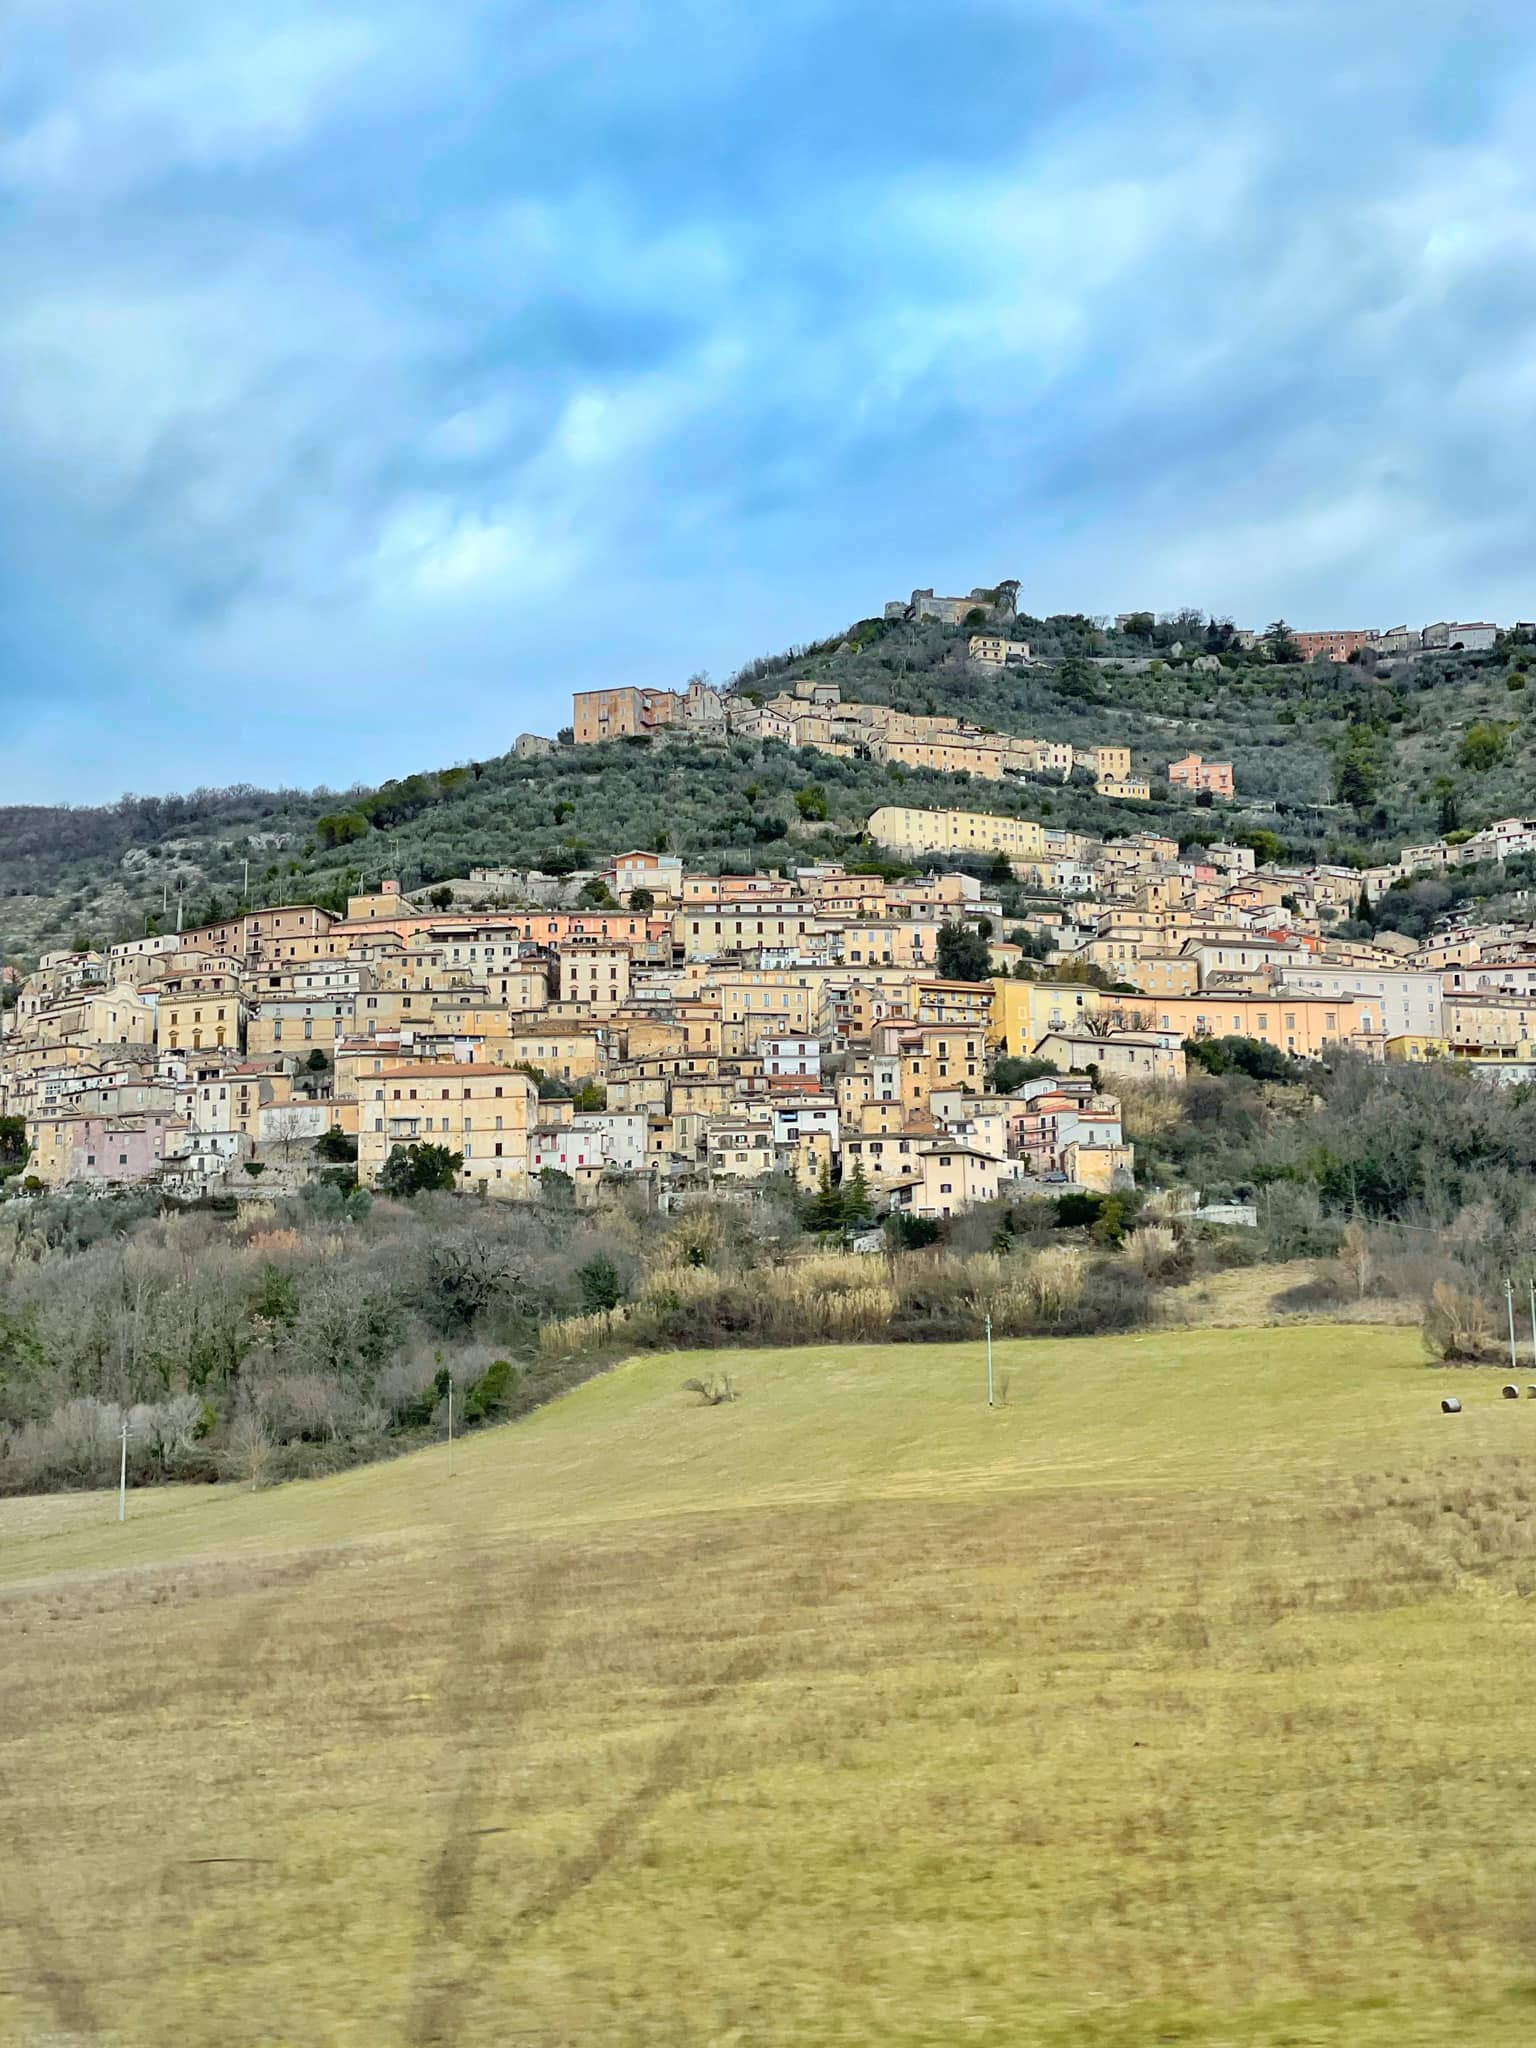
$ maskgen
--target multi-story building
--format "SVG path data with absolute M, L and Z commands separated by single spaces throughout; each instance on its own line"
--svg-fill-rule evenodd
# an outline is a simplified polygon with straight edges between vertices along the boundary
M 537 1087 L 528 1075 L 488 1063 L 405 1061 L 385 1064 L 361 1081 L 358 1126 L 358 1173 L 365 1185 L 377 1184 L 394 1148 L 431 1144 L 462 1155 L 460 1182 L 464 1191 L 506 1198 L 528 1193 L 530 1170 L 529 1138 L 538 1110 Z
M 1171 787 L 1195 794 L 1206 792 L 1218 797 L 1231 798 L 1236 792 L 1231 762 L 1206 762 L 1199 753 L 1191 753 L 1168 765 L 1167 776 Z
M 1037 860 L 1044 857 L 1046 849 L 1044 827 L 1036 820 L 961 811 L 935 811 L 902 806 L 882 806 L 869 817 L 867 829 L 873 841 L 901 853 L 942 852 L 1001 853 L 1010 859 Z
M 680 709 L 677 693 L 666 690 L 620 686 L 615 688 L 576 692 L 573 697 L 573 732 L 576 745 L 595 744 L 619 738 L 647 737 L 672 724 Z
M 1304 661 L 1326 658 L 1334 663 L 1345 663 L 1354 654 L 1377 643 L 1377 635 L 1372 629 L 1324 629 L 1293 632 L 1292 637 Z
M 998 667 L 1027 664 L 1030 659 L 1029 643 L 990 633 L 979 633 L 971 635 L 967 647 L 968 659 L 982 666 Z

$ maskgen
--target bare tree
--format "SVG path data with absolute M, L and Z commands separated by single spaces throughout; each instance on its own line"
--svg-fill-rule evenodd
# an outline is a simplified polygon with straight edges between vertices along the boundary
M 270 1429 L 261 1414 L 252 1408 L 245 1408 L 237 1418 L 230 1431 L 225 1453 L 226 1466 L 232 1477 L 247 1480 L 253 1492 L 269 1482 L 273 1465 L 274 1445 Z

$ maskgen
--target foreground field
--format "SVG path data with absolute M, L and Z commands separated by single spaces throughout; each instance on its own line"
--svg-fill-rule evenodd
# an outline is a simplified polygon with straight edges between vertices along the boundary
M 732 1355 L 741 1402 L 705 1410 L 678 1391 L 698 1360 L 646 1359 L 520 1425 L 441 1451 L 291 1489 L 141 1494 L 124 1529 L 103 1496 L 0 1504 L 0 1600 L 7 1651 L 0 1718 L 0 2041 L 130 2048 L 175 2044 L 644 2044 L 917 2043 L 1500 2048 L 1536 2038 L 1536 1770 L 1523 1712 L 1536 1645 L 1536 1541 L 1530 1518 L 1536 1403 L 1504 1404 L 1490 1375 L 1455 1376 L 1468 1412 L 1448 1420 L 1409 1331 L 1320 1327 L 1000 1346 L 1009 1403 L 990 1413 L 975 1350 L 916 1346 Z

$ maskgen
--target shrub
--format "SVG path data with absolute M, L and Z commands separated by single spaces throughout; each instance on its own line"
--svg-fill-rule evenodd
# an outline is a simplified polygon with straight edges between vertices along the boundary
M 599 1253 L 576 1271 L 583 1312 L 589 1315 L 615 1309 L 623 1299 L 623 1285 L 613 1260 L 605 1253 Z
M 713 1407 L 735 1402 L 740 1396 L 728 1375 L 721 1373 L 702 1378 L 691 1378 L 683 1383 L 683 1390 L 697 1394 L 702 1405 Z
M 463 1413 L 466 1425 L 478 1424 L 505 1407 L 511 1391 L 515 1370 L 511 1362 L 505 1359 L 497 1359 L 472 1387 L 465 1400 Z
M 1480 1297 L 1458 1284 L 1442 1280 L 1435 1282 L 1423 1315 L 1422 1332 L 1429 1356 L 1447 1363 L 1479 1361 L 1497 1352 L 1493 1315 Z

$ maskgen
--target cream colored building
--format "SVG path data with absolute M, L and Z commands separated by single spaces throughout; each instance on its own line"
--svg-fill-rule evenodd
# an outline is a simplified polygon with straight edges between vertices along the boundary
M 1045 853 L 1045 833 L 1038 821 L 957 810 L 938 811 L 898 806 L 883 806 L 871 814 L 866 827 L 871 838 L 892 850 L 905 853 L 941 852 L 1002 853 L 1011 859 L 1040 859 Z
M 997 1199 L 1002 1171 L 1001 1161 L 976 1148 L 939 1137 L 923 1147 L 913 1161 L 912 1178 L 899 1182 L 892 1190 L 892 1207 L 922 1216 L 943 1220 L 979 1203 Z
M 394 1148 L 433 1144 L 464 1155 L 459 1177 L 461 1190 L 506 1198 L 526 1195 L 529 1189 L 529 1135 L 537 1120 L 537 1091 L 531 1077 L 494 1064 L 455 1062 L 395 1062 L 359 1079 L 358 1176 L 365 1184 L 376 1185 Z

